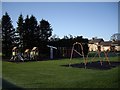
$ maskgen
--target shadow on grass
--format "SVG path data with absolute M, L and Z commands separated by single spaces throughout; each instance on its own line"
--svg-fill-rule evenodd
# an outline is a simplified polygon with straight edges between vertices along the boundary
M 2 90 L 24 90 L 24 89 L 13 84 L 4 79 L 2 79 Z
M 118 66 L 120 66 L 120 62 L 110 62 L 110 66 L 109 63 L 105 61 L 103 62 L 102 63 L 102 67 L 99 61 L 96 62 L 92 62 L 88 63 L 87 62 L 86 69 L 95 69 L 104 70 L 108 70 L 114 68 Z M 78 63 L 76 64 L 71 64 L 70 67 L 67 63 L 67 65 L 61 65 L 67 67 L 80 68 L 85 68 L 84 63 L 79 63 L 81 64 Z

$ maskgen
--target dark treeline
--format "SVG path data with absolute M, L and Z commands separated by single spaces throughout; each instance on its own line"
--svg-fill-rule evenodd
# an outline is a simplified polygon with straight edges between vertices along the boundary
M 60 39 L 60 38 L 55 36 L 54 34 L 52 37 L 52 32 L 53 30 L 50 23 L 46 20 L 43 19 L 38 22 L 35 17 L 35 16 L 32 15 L 30 16 L 27 15 L 26 18 L 23 18 L 23 16 L 21 13 L 19 17 L 18 16 L 17 27 L 15 28 L 13 27 L 11 18 L 10 17 L 6 11 L 5 15 L 2 16 L 2 50 L 3 56 L 8 57 L 12 56 L 11 55 L 12 48 L 15 46 L 19 47 L 20 51 L 23 52 L 24 52 L 24 50 L 28 48 L 31 49 L 34 47 L 38 47 L 39 49 L 40 58 L 41 57 L 48 57 L 49 55 L 49 47 L 48 49 L 47 45 L 51 45 L 57 47 L 69 47 L 71 49 L 73 43 L 77 42 L 86 43 L 86 44 L 88 43 L 88 39 L 83 39 L 82 36 L 73 37 L 71 34 L 70 37 L 66 36 L 63 37 L 65 38 Z M 57 50 L 59 51 L 61 50 Z M 57 52 L 59 53 L 61 52 Z
M 57 38 L 53 39 L 53 40 L 48 42 L 49 45 L 57 47 L 58 48 L 57 52 L 59 53 L 54 52 L 54 55 L 60 58 L 63 57 L 65 57 L 69 58 L 70 57 L 72 48 L 74 43 L 78 42 L 82 44 L 84 49 L 83 48 L 85 56 L 88 54 L 88 48 L 89 50 L 88 45 L 88 39 L 85 39 L 81 36 L 73 37 L 72 38 L 70 34 L 70 37 L 66 36 L 63 36 L 65 37 L 61 39 Z M 82 53 L 81 50 L 81 49 L 80 45 L 75 45 L 74 49 L 75 47 L 75 51 L 76 50 L 81 53 Z M 74 56 L 77 57 L 81 57 L 79 55 L 75 53 Z
M 2 51 L 4 56 L 6 56 L 6 57 L 11 55 L 11 51 L 14 46 L 16 46 L 20 48 L 22 52 L 27 48 L 31 48 L 30 49 L 36 46 L 37 47 L 43 46 L 44 42 L 48 41 L 48 39 L 52 34 L 52 30 L 51 26 L 48 21 L 47 21 L 43 19 L 38 23 L 35 17 L 32 14 L 29 18 L 28 14 L 25 19 L 23 18 L 22 14 L 18 17 L 17 26 L 16 28 L 13 27 L 11 18 L 10 17 L 6 11 L 5 15 L 2 16 Z

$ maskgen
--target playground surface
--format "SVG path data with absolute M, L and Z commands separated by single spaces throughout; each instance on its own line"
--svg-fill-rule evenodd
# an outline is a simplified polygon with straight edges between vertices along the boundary
M 87 63 L 86 69 L 93 69 L 106 70 L 114 68 L 119 66 L 120 64 L 120 62 L 116 61 L 111 61 L 110 64 L 106 61 L 103 61 L 101 66 L 100 61 L 94 61 L 96 62 L 91 62 Z M 65 65 L 61 65 L 64 66 L 68 67 L 81 68 L 85 68 L 84 63 L 76 63 L 78 64 L 74 64 L 68 65 L 70 64 Z
M 92 58 L 88 58 L 88 67 L 85 69 L 83 63 L 84 62 L 82 58 L 73 58 L 71 61 L 68 59 L 53 60 L 43 61 L 23 62 L 18 62 L 16 63 L 3 61 L 2 63 L 3 69 L 2 73 L 3 79 L 3 88 L 119 88 L 119 86 L 118 84 L 120 83 L 119 78 L 119 74 L 118 70 L 120 67 L 120 61 L 117 59 L 120 57 L 109 57 L 111 64 L 112 65 L 110 69 L 103 69 L 95 68 L 90 68 L 91 66 L 89 65 L 92 65 L 90 59 Z M 73 66 L 77 64 L 79 64 L 83 65 L 83 67 L 81 66 L 80 68 L 68 67 L 67 67 L 63 65 L 67 65 L 70 63 L 70 61 Z M 100 58 L 96 57 L 93 63 L 93 67 L 94 65 L 95 64 L 101 64 L 99 63 L 99 59 Z M 103 64 L 104 65 L 109 66 L 106 64 L 108 63 L 104 61 Z M 112 67 L 113 66 L 115 67 Z

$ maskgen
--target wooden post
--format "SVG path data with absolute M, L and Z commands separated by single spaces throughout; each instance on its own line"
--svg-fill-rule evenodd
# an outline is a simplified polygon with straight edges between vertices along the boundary
M 106 60 L 109 64 L 110 65 L 111 65 L 108 57 L 108 50 L 106 51 L 104 51 L 104 53 Z
M 73 53 L 74 47 L 74 43 L 71 51 L 71 55 L 70 59 L 69 68 L 71 66 L 71 62 Z
M 100 61 L 101 67 L 102 65 L 102 61 L 100 55 L 101 51 L 98 50 L 98 53 Z
M 83 56 L 84 64 L 86 69 L 87 60 L 86 60 L 84 55 L 83 48 L 82 44 L 78 42 L 76 42 L 75 44 L 74 42 L 71 52 L 70 62 L 71 61 L 73 53 L 73 51 L 74 51 L 81 56 Z M 82 52 L 82 54 L 80 54 L 76 49 L 75 51 L 74 47 L 76 44 L 80 45 Z M 72 63 L 69 63 L 69 67 L 71 64 Z

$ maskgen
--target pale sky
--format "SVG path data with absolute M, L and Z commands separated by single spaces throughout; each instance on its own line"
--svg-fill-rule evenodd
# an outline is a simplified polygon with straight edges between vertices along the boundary
M 42 18 L 49 21 L 49 22 L 53 28 L 53 34 L 57 34 L 59 37 L 63 37 L 64 35 L 68 35 L 70 34 L 74 36 L 82 36 L 85 38 L 91 39 L 93 37 L 103 38 L 105 40 L 110 40 L 110 36 L 113 34 L 118 32 L 118 3 L 116 2 L 73 2 L 75 3 L 71 2 L 36 2 L 2 2 L 2 14 L 5 14 L 5 12 L 8 12 L 13 22 L 14 27 L 16 27 L 17 24 L 16 23 L 18 19 L 18 16 L 22 13 L 25 19 L 27 14 L 28 15 L 30 16 L 33 15 L 37 18 L 37 21 L 40 21 Z

